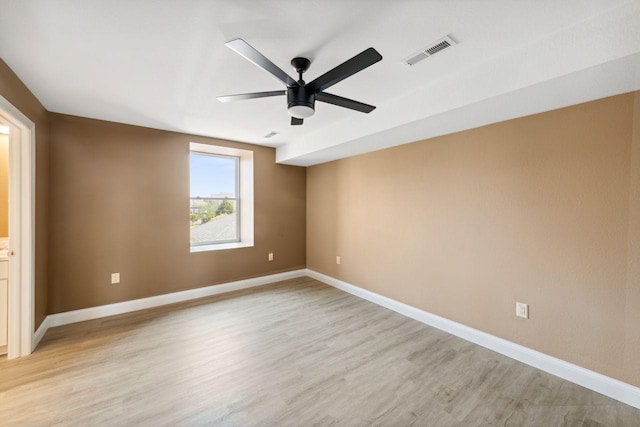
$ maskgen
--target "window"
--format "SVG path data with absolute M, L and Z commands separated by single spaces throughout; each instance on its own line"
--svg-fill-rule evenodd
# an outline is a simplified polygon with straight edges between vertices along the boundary
M 190 240 L 191 252 L 253 246 L 253 152 L 249 151 L 195 143 L 190 143 Z
M 191 184 L 190 199 L 190 224 L 191 228 L 190 239 L 192 245 L 197 245 L 236 242 L 240 240 L 240 234 L 238 182 L 239 157 L 223 156 L 205 153 L 191 152 L 190 157 Z

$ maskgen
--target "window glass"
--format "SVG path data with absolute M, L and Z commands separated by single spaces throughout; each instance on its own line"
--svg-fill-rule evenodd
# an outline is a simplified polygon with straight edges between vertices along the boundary
M 190 152 L 190 237 L 191 245 L 206 245 L 210 244 L 236 242 L 240 240 L 240 211 L 238 190 L 239 186 L 239 157 Z

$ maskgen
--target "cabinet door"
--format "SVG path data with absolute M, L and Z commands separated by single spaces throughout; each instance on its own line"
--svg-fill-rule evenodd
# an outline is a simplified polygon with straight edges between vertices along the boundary
M 7 345 L 7 338 L 8 304 L 8 279 L 0 279 L 0 347 Z

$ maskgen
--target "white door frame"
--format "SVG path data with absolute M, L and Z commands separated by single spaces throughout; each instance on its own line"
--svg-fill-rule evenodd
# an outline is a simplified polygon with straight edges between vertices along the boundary
M 34 239 L 35 217 L 35 124 L 3 97 L 0 94 L 0 116 L 10 127 L 9 142 L 9 225 L 10 250 L 9 263 L 8 296 L 8 358 L 11 359 L 31 354 L 35 345 L 34 334 L 35 303 L 34 276 L 35 243 Z

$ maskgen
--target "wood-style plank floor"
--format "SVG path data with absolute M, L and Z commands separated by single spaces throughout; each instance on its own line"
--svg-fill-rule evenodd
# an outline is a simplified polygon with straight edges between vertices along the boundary
M 76 425 L 139 426 L 219 425 L 224 426 L 412 426 L 564 426 L 640 426 L 640 411 L 340 291 L 309 278 L 299 278 L 251 290 L 50 329 L 33 356 L 10 361 L 0 360 L 0 426 Z

